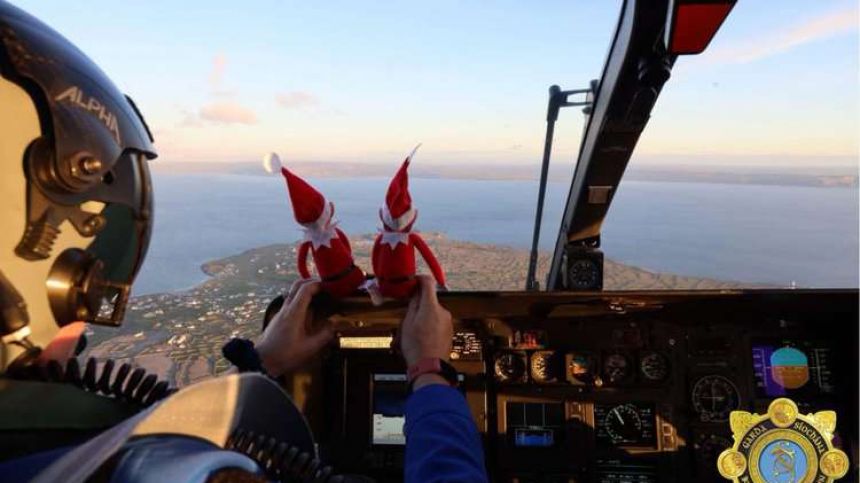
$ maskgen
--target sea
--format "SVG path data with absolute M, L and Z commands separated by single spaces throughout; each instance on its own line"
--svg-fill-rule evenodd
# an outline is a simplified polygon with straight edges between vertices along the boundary
M 653 271 L 757 284 L 819 288 L 858 287 L 858 188 L 843 188 L 644 181 L 625 180 L 621 183 L 602 230 L 602 249 L 609 259 Z M 282 177 L 220 174 L 175 174 L 154 172 L 155 222 L 149 252 L 133 293 L 139 295 L 188 289 L 206 279 L 200 264 L 269 244 L 297 242 L 302 234 L 293 217 Z M 410 185 L 414 205 L 418 210 L 417 231 L 442 232 L 452 239 L 528 249 L 531 243 L 538 186 L 536 181 L 505 181 L 411 178 Z M 310 182 L 335 203 L 340 226 L 348 234 L 373 233 L 379 228 L 378 210 L 388 184 L 388 178 L 310 178 Z M 553 249 L 569 187 L 568 183 L 549 182 L 540 246 L 544 251 Z

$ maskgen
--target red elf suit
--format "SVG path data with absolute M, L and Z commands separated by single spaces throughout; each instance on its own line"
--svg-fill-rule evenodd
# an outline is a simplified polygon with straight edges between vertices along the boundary
M 410 194 L 408 190 L 408 175 L 407 170 L 415 149 L 404 162 L 390 183 L 383 206 L 380 210 L 380 217 L 383 224 L 383 228 L 375 241 L 372 253 L 372 262 L 376 284 L 382 296 L 394 298 L 406 298 L 411 296 L 417 284 L 415 277 L 416 269 L 415 250 L 418 250 L 430 269 L 438 285 L 442 287 L 446 286 L 444 271 L 429 247 L 419 234 L 410 232 L 417 217 L 417 211 L 413 208 Z
M 353 294 L 364 283 L 365 275 L 354 263 L 350 244 L 345 234 L 337 228 L 334 219 L 334 205 L 326 200 L 324 196 L 306 182 L 282 166 L 281 172 L 285 178 L 296 221 L 304 227 L 304 239 L 299 248 L 297 259 L 298 270 L 302 278 L 306 279 L 311 277 L 307 267 L 307 254 L 311 251 L 316 270 L 321 280 L 323 290 L 335 297 L 343 297 Z

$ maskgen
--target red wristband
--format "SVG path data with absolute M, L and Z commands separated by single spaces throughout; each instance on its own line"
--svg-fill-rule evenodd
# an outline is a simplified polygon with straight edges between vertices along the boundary
M 450 385 L 455 386 L 457 383 L 457 372 L 450 364 L 438 358 L 424 358 L 408 368 L 407 373 L 407 380 L 411 388 L 413 383 L 419 376 L 427 374 L 438 374 L 444 378 Z

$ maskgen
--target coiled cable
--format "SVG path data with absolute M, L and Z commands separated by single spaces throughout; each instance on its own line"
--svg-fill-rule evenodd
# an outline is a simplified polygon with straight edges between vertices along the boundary
M 242 453 L 256 461 L 269 477 L 281 482 L 343 483 L 349 480 L 342 475 L 335 475 L 332 466 L 323 466 L 320 460 L 294 446 L 279 441 L 274 438 L 243 429 L 237 429 L 229 436 L 225 448 L 230 450 Z
M 142 368 L 132 369 L 132 364 L 122 363 L 115 372 L 116 362 L 111 359 L 106 359 L 100 368 L 95 358 L 88 358 L 82 373 L 80 364 L 77 358 L 71 358 L 64 364 L 53 359 L 44 365 L 35 365 L 28 367 L 23 373 L 15 375 L 17 379 L 38 380 L 49 382 L 68 383 L 87 391 L 144 407 L 148 406 L 174 393 L 176 389 L 169 386 L 168 382 L 159 380 L 155 374 L 149 374 Z

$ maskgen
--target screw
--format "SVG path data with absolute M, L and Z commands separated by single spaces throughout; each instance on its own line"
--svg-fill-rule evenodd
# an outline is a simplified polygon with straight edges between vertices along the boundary
M 102 168 L 102 164 L 100 160 L 96 158 L 88 156 L 83 158 L 79 163 L 81 168 L 84 173 L 90 175 L 98 173 Z
M 83 230 L 83 235 L 91 235 L 100 231 L 103 227 L 105 222 L 104 218 L 100 215 L 93 215 L 87 219 L 84 223 Z

